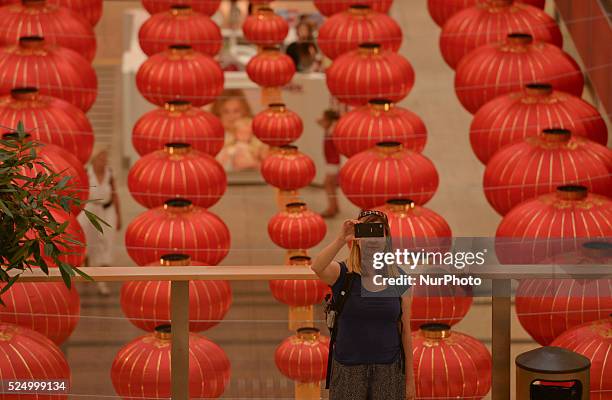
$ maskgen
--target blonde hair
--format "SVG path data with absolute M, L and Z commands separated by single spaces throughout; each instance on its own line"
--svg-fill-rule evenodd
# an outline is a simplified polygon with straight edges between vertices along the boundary
M 244 111 L 243 117 L 253 117 L 253 113 L 250 105 L 245 95 L 243 90 L 239 89 L 225 89 L 222 93 L 212 105 L 211 108 L 211 113 L 220 118 L 222 108 L 226 102 L 233 100 L 237 100 L 241 105 Z
M 346 263 L 348 271 L 351 272 L 362 273 L 361 264 L 361 251 L 359 243 L 354 240 Z M 385 248 L 385 252 L 393 252 L 391 241 L 391 230 L 388 221 L 374 214 L 371 214 L 360 219 L 359 222 L 370 223 L 383 223 L 384 225 L 385 236 L 387 240 Z M 399 271 L 396 265 L 390 265 L 388 271 L 389 276 L 399 276 Z

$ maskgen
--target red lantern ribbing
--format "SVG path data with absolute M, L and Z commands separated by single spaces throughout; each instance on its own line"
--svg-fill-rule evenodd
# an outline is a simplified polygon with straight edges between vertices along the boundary
M 143 115 L 135 124 L 132 133 L 132 142 L 137 152 L 142 156 L 161 149 L 168 143 L 187 143 L 197 150 L 215 157 L 223 147 L 224 139 L 224 129 L 219 119 L 214 115 L 197 107 L 193 107 L 190 102 L 179 100 L 166 102 L 163 108 L 153 110 Z
M 557 90 L 564 91 L 576 96 L 581 96 L 584 84 L 584 78 L 577 63 L 566 53 L 554 45 L 542 42 L 534 42 L 531 35 L 520 33 L 509 34 L 505 42 L 498 44 L 490 44 L 479 47 L 464 57 L 457 67 L 455 78 L 455 89 L 457 96 L 465 109 L 474 114 L 484 104 L 498 96 L 518 91 L 526 84 L 533 82 L 548 82 Z
M 461 59 L 471 51 L 483 45 L 496 43 L 502 41 L 508 34 L 518 32 L 530 34 L 537 41 L 546 42 L 561 48 L 563 43 L 560 30 L 554 19 L 540 9 L 532 6 L 515 2 L 511 0 L 484 0 L 474 6 L 459 12 L 448 20 L 443 27 L 440 37 L 440 48 L 445 61 L 452 68 L 456 68 Z
M 351 1 L 327 0 L 313 0 L 315 6 L 322 14 L 328 17 L 341 12 L 348 10 L 351 4 L 362 4 L 368 6 L 378 12 L 387 13 L 393 4 L 393 0 L 359 0 L 359 2 Z
M 478 0 L 428 0 L 428 10 L 430 15 L 437 25 L 443 27 L 445 23 L 448 19 L 462 10 L 476 5 Z M 543 9 L 545 5 L 545 0 L 514 0 L 518 3 L 524 3 Z
M 289 30 L 289 26 L 286 20 L 282 17 L 274 13 L 273 9 L 266 7 L 259 7 L 250 15 L 245 20 L 242 27 L 245 38 L 252 43 L 259 46 L 271 46 L 280 45 L 284 42 Z
M 182 4 L 171 5 L 169 10 L 152 15 L 141 27 L 138 34 L 140 46 L 144 53 L 150 56 L 166 50 L 171 45 L 190 45 L 194 50 L 213 57 L 222 49 L 223 39 L 219 27 L 207 16 L 193 11 L 190 6 Z
M 308 210 L 305 203 L 296 202 L 287 204 L 286 209 L 273 216 L 268 223 L 268 233 L 273 242 L 280 247 L 290 250 L 307 249 L 314 247 L 322 241 L 325 236 L 327 229 L 326 225 L 322 217 L 318 214 Z
M 210 16 L 216 13 L 221 3 L 221 0 L 180 0 L 180 4 L 189 6 L 198 12 Z M 145 9 L 151 14 L 153 14 L 169 10 L 173 5 L 177 4 L 177 0 L 142 0 L 142 3 Z
M 538 136 L 526 138 L 523 142 L 503 148 L 492 157 L 485 170 L 483 182 L 485 194 L 488 201 L 497 212 L 504 215 L 520 203 L 531 198 L 554 191 L 558 186 L 569 184 L 585 185 L 592 192 L 608 196 L 612 196 L 612 178 L 608 175 L 612 168 L 612 150 L 584 138 L 572 136 L 570 131 L 565 129 L 545 129 Z
M 289 191 L 297 190 L 306 186 L 313 180 L 316 172 L 314 163 L 310 157 L 300 152 L 296 146 L 290 145 L 285 145 L 273 150 L 271 154 L 261 163 L 261 173 L 267 183 L 282 190 Z
M 483 105 L 474 116 L 470 128 L 470 139 L 473 150 L 481 162 L 487 164 L 493 155 L 504 146 L 520 142 L 527 137 L 536 136 L 545 128 L 556 127 L 572 130 L 572 135 L 585 137 L 605 146 L 608 140 L 608 133 L 606 125 L 599 111 L 593 106 L 580 98 L 564 92 L 553 90 L 552 85 L 545 83 L 529 83 L 520 91 L 500 96 Z
M 350 157 L 360 152 L 370 149 L 380 142 L 391 141 L 402 143 L 405 148 L 420 153 L 424 149 L 427 138 L 427 129 L 421 118 L 411 111 L 396 105 L 391 101 L 383 99 L 372 99 L 367 105 L 359 107 L 343 115 L 338 122 L 333 132 L 333 142 L 339 152 L 345 156 Z
M 264 143 L 273 146 L 280 146 L 287 145 L 299 138 L 303 132 L 304 127 L 303 122 L 298 114 L 288 109 L 284 103 L 273 103 L 268 105 L 268 108 L 257 114 L 252 121 L 253 134 Z

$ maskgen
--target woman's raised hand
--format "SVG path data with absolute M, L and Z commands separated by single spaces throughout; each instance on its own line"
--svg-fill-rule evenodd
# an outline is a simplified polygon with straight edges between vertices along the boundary
M 357 220 L 352 219 L 348 219 L 343 222 L 340 233 L 339 234 L 338 239 L 344 242 L 348 242 L 354 239 L 354 225 L 360 222 Z

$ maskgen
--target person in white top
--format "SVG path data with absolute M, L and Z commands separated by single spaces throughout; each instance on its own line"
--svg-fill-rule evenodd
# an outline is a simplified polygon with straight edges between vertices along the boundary
M 90 200 L 95 200 L 88 203 L 85 208 L 96 215 L 109 224 L 111 228 L 105 227 L 103 235 L 97 231 L 87 220 L 84 212 L 80 213 L 78 218 L 84 230 L 87 242 L 87 266 L 92 267 L 107 267 L 113 265 L 114 258 L 115 232 L 121 230 L 121 223 L 120 206 L 111 169 L 108 164 L 108 158 L 109 152 L 107 148 L 103 148 L 95 152 L 87 168 L 90 187 Z M 98 289 L 101 295 L 110 295 L 109 289 L 105 282 L 98 282 Z

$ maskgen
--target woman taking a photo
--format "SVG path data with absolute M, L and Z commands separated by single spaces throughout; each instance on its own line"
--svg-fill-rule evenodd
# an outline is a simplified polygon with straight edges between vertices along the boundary
M 331 376 L 328 376 L 330 400 L 414 400 L 415 396 L 412 356 L 412 344 L 410 328 L 410 296 L 401 294 L 398 288 L 372 285 L 372 265 L 362 265 L 362 260 L 370 264 L 374 253 L 392 251 L 389 225 L 386 215 L 379 211 L 361 211 L 357 220 L 345 220 L 337 238 L 319 253 L 311 267 L 320 279 L 332 287 L 332 304 L 343 303 L 336 320 L 330 352 L 332 357 Z M 384 225 L 384 238 L 355 238 L 355 225 L 361 223 L 380 223 Z M 335 261 L 336 254 L 348 243 L 353 243 L 347 261 Z M 362 282 L 364 290 L 369 294 L 362 293 Z

